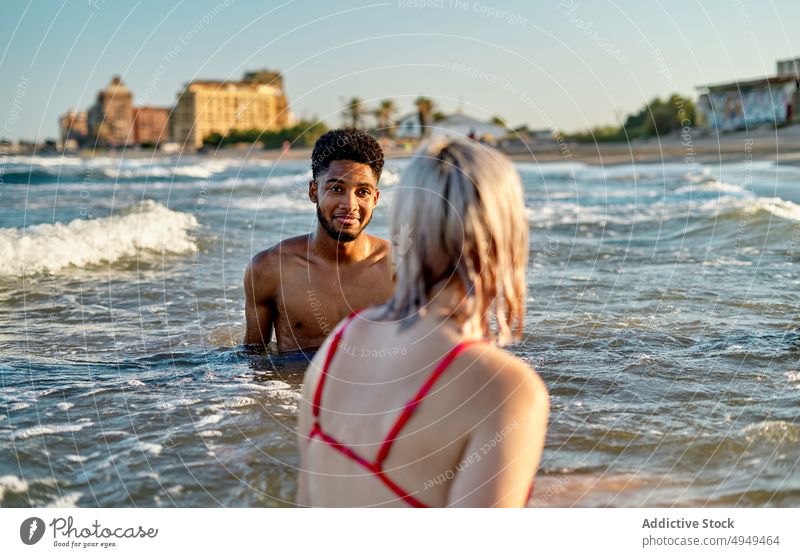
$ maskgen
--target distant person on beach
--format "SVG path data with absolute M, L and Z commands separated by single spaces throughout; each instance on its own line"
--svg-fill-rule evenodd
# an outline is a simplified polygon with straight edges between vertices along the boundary
M 317 353 L 306 372 L 298 426 L 300 461 L 297 504 L 307 506 L 458 506 L 477 507 L 524 506 L 528 502 L 544 443 L 549 406 L 547 390 L 538 375 L 524 362 L 498 347 L 521 337 L 526 297 L 526 270 L 529 231 L 519 177 L 509 160 L 497 151 L 468 140 L 439 140 L 422 147 L 406 170 L 397 191 L 391 224 L 396 270 L 396 290 L 388 302 L 353 315 L 342 321 Z
M 308 191 L 309 199 L 315 204 L 318 222 L 313 233 L 287 239 L 255 255 L 246 269 L 244 280 L 246 325 L 244 344 L 266 347 L 271 340 L 274 329 L 279 353 L 317 349 L 340 320 L 351 312 L 386 301 L 393 291 L 389 242 L 363 232 L 381 195 L 377 185 L 384 165 L 383 152 L 375 139 L 363 131 L 350 128 L 330 131 L 318 139 L 312 153 L 312 177 Z

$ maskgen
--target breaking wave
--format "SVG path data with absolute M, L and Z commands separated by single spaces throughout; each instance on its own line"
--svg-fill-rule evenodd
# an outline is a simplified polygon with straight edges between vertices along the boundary
M 80 268 L 103 263 L 109 263 L 145 252 L 180 254 L 194 252 L 197 248 L 195 241 L 189 232 L 199 224 L 193 215 L 171 210 L 156 202 L 147 200 L 139 205 L 124 210 L 113 216 L 95 219 L 76 219 L 68 223 L 41 224 L 23 228 L 0 228 L 0 276 L 22 276 L 43 273 L 54 273 L 70 267 Z

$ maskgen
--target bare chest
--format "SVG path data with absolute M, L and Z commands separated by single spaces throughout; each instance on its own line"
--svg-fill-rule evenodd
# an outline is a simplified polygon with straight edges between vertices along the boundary
M 276 300 L 277 317 L 275 322 L 276 340 L 281 351 L 318 347 L 344 317 L 363 308 L 384 303 L 392 293 L 392 285 L 387 266 L 380 262 L 374 265 L 334 266 L 328 267 L 308 266 L 291 269 L 281 275 L 281 288 Z

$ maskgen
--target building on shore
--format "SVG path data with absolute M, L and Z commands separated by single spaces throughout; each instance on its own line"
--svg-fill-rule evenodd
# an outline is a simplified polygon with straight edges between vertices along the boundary
M 490 122 L 485 122 L 459 112 L 431 122 L 427 125 L 428 131 L 428 137 L 433 138 L 444 137 L 455 138 L 459 137 L 463 138 L 470 137 L 492 143 L 507 134 L 506 128 L 501 125 Z M 396 123 L 395 134 L 398 139 L 408 139 L 417 140 L 423 137 L 423 129 L 417 112 L 411 112 L 398 119 Z
M 88 123 L 90 135 L 96 140 L 96 144 L 101 146 L 120 147 L 133 143 L 133 96 L 131 92 L 123 83 L 119 76 L 114 76 L 107 88 L 98 92 L 95 104 L 90 109 L 88 113 Z
M 86 112 L 71 109 L 59 118 L 59 127 L 61 147 L 65 150 L 75 150 L 89 142 L 89 137 L 88 116 Z
M 142 106 L 133 108 L 133 140 L 138 145 L 155 147 L 167 142 L 169 137 L 168 128 L 169 130 L 168 122 L 171 108 Z
M 797 120 L 800 107 L 800 58 L 777 61 L 776 75 L 756 79 L 701 86 L 697 88 L 700 93 L 697 105 L 698 123 L 700 127 L 722 131 L 729 131 L 763 125 L 783 126 Z
M 279 130 L 292 125 L 281 74 L 273 71 L 247 72 L 242 81 L 199 80 L 187 83 L 178 95 L 177 101 L 170 118 L 170 137 L 184 148 L 201 148 L 205 138 L 212 134 L 226 135 L 232 130 Z

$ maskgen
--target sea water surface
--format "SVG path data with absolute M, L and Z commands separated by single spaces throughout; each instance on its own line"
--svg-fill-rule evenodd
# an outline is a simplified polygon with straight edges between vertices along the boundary
M 274 369 L 261 356 L 247 355 L 238 345 L 244 331 L 242 272 L 252 254 L 287 237 L 308 232 L 316 226 L 314 207 L 307 199 L 308 163 L 221 155 L 180 157 L 0 157 L 0 506 L 291 506 L 298 462 L 294 433 L 304 361 Z M 800 167 L 747 160 L 737 165 L 634 164 L 600 167 L 574 163 L 517 163 L 524 185 L 530 231 L 529 297 L 524 341 L 511 350 L 537 368 L 551 391 L 552 409 L 546 447 L 531 506 L 798 506 L 800 497 Z M 382 197 L 368 231 L 387 238 L 387 214 L 406 160 L 387 160 Z

